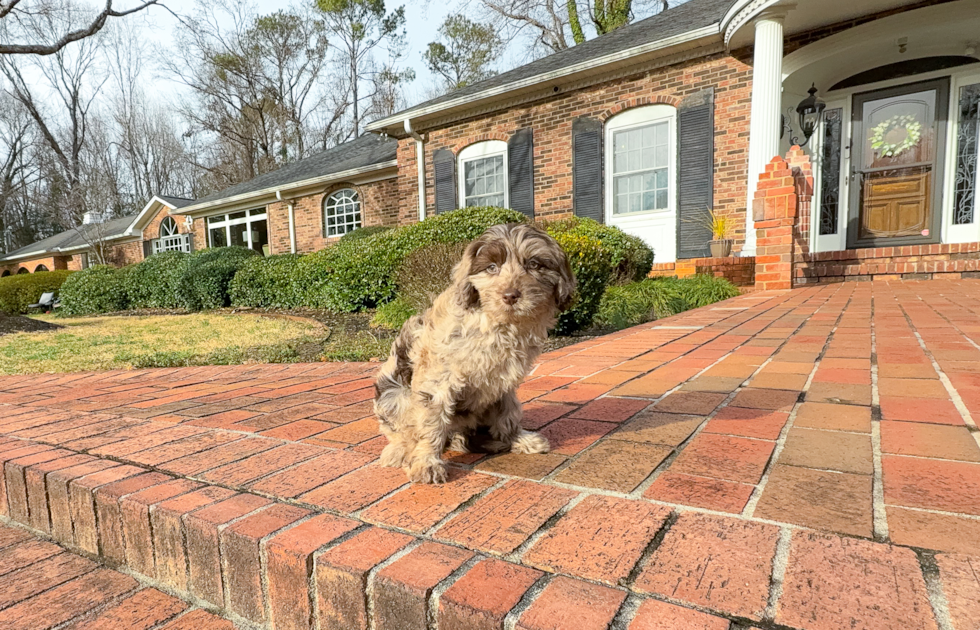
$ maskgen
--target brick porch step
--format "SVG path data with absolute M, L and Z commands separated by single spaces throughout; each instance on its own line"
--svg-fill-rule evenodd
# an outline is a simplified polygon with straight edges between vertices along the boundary
M 234 630 L 233 623 L 154 588 L 143 587 L 136 579 L 105 567 L 96 562 L 68 552 L 58 545 L 40 540 L 23 529 L 0 524 L 0 627 L 4 630 L 46 630 L 57 627 L 67 630 Z

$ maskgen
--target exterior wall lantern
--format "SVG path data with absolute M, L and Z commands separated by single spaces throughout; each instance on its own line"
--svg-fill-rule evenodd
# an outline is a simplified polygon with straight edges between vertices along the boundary
M 796 112 L 798 116 L 799 127 L 803 135 L 802 143 L 797 136 L 790 136 L 791 145 L 805 146 L 816 130 L 826 106 L 824 102 L 816 96 L 817 89 L 813 83 L 808 92 L 809 96 L 800 102 L 796 108 Z M 787 116 L 783 116 L 781 138 L 787 131 L 793 133 Z

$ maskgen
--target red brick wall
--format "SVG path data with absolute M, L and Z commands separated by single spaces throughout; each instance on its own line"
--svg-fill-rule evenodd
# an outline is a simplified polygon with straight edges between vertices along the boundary
M 915 280 L 937 278 L 980 277 L 980 243 L 966 243 L 874 248 L 796 255 L 795 260 L 795 284 L 872 280 Z
M 726 278 L 736 286 L 752 286 L 755 281 L 755 275 L 756 261 L 755 257 L 728 257 L 724 258 L 702 258 L 681 260 L 674 263 L 655 263 L 648 277 L 664 277 L 675 276 L 683 278 L 699 274 L 704 274 Z
M 16 275 L 22 268 L 26 268 L 29 273 L 34 273 L 40 265 L 44 265 L 49 271 L 70 269 L 70 258 L 66 256 L 50 256 L 41 258 L 18 261 L 6 264 L 0 264 L 0 275 L 6 270 L 10 272 L 10 275 Z
M 395 177 L 366 184 L 339 183 L 330 186 L 323 193 L 297 198 L 294 211 L 297 253 L 305 253 L 320 250 L 337 241 L 338 237 L 326 238 L 324 234 L 322 203 L 324 198 L 335 191 L 344 188 L 352 188 L 358 191 L 361 203 L 362 225 L 367 226 L 398 224 L 398 183 Z M 288 206 L 286 202 L 274 202 L 267 206 L 270 243 L 272 254 L 290 253 Z
M 527 127 L 534 128 L 535 210 L 537 218 L 558 218 L 572 214 L 572 120 L 582 115 L 605 120 L 623 109 L 660 102 L 676 105 L 684 97 L 710 87 L 715 89 L 715 143 L 714 208 L 719 214 L 732 216 L 735 223 L 736 252 L 744 241 L 749 113 L 751 98 L 751 66 L 724 53 L 565 93 L 528 105 L 524 105 L 435 129 L 427 129 L 426 160 L 427 211 L 430 216 L 434 209 L 433 152 L 446 147 L 456 153 L 474 142 L 491 139 L 507 140 L 515 130 Z M 398 155 L 399 170 L 400 222 L 411 222 L 417 217 L 417 172 L 414 140 L 406 139 L 399 142 Z

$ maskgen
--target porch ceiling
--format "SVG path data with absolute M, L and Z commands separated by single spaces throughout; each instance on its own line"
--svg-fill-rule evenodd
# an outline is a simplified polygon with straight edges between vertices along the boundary
M 824 92 L 839 81 L 863 71 L 901 61 L 943 55 L 966 55 L 968 46 L 980 40 L 980 0 L 962 0 L 909 11 L 870 22 L 815 42 L 786 56 L 783 62 L 784 94 L 804 94 L 812 82 Z M 898 42 L 899 38 L 907 38 L 907 47 L 904 53 L 900 52 Z
M 912 0 L 821 0 L 817 2 L 800 2 L 796 0 L 737 0 L 728 11 L 721 25 L 726 44 L 731 49 L 752 45 L 754 37 L 753 19 L 766 11 L 785 11 L 784 31 L 787 35 L 815 29 L 819 27 L 842 22 L 855 18 L 914 4 Z

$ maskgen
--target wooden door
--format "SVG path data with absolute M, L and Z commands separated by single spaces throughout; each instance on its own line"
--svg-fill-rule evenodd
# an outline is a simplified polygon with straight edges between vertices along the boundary
M 871 247 L 940 242 L 942 163 L 947 128 L 948 80 L 943 79 L 860 94 L 854 97 L 851 190 L 848 233 L 848 247 Z

